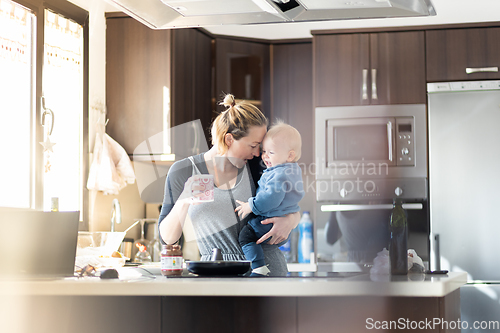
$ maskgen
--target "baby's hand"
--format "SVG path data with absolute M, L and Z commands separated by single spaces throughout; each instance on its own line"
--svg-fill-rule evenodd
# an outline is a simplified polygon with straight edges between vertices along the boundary
M 244 202 L 239 200 L 236 200 L 236 201 L 240 206 L 235 209 L 235 212 L 237 212 L 239 217 L 242 219 L 244 219 L 247 215 L 251 213 L 252 211 L 248 202 Z

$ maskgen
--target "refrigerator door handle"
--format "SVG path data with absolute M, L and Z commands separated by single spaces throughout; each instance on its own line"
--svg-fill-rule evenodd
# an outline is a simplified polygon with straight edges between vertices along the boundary
M 389 161 L 393 162 L 393 144 L 392 140 L 393 136 L 393 131 L 392 122 L 390 121 L 388 121 L 387 126 L 388 143 L 389 155 Z
M 352 204 L 333 204 L 329 205 L 327 204 L 325 205 L 321 205 L 321 211 L 325 212 L 342 211 L 348 211 L 371 210 L 391 210 L 394 206 L 391 204 L 380 204 L 368 205 L 358 204 L 360 205 Z M 403 203 L 403 209 L 410 210 L 423 210 L 423 203 Z
M 441 270 L 440 253 L 440 246 L 439 242 L 440 238 L 439 234 L 435 234 L 434 237 L 434 256 L 435 266 L 434 264 L 435 270 Z

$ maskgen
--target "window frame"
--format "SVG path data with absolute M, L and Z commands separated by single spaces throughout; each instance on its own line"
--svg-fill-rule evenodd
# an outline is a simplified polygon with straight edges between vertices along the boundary
M 34 105 L 35 113 L 35 117 L 32 121 L 32 126 L 34 126 L 34 142 L 42 142 L 44 133 L 41 123 L 42 107 L 41 100 L 43 93 L 42 78 L 44 59 L 44 35 L 45 9 L 50 10 L 76 22 L 83 27 L 83 101 L 82 116 L 83 120 L 82 125 L 83 134 L 82 151 L 83 152 L 81 169 L 82 199 L 83 199 L 80 225 L 79 230 L 89 230 L 89 192 L 86 187 L 89 169 L 88 117 L 89 111 L 89 12 L 65 0 L 11 0 L 33 11 L 36 17 L 35 40 L 33 47 L 33 53 L 36 57 L 33 62 L 35 66 L 34 73 L 34 88 L 32 92 L 32 110 Z M 43 147 L 38 144 L 33 144 L 34 151 L 32 155 L 34 159 L 31 187 L 31 207 L 38 210 L 43 210 Z

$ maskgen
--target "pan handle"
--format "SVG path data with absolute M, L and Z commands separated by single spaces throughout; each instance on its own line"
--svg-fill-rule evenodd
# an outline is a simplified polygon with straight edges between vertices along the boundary
M 212 251 L 212 254 L 211 261 L 223 260 L 222 254 L 220 249 L 216 248 L 215 247 Z

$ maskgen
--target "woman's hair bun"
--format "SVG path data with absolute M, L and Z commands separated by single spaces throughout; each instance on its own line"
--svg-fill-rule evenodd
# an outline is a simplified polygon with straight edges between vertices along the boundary
M 219 104 L 225 106 L 227 108 L 234 107 L 235 105 L 236 104 L 234 95 L 230 94 L 227 94 L 224 99 L 224 100 Z

